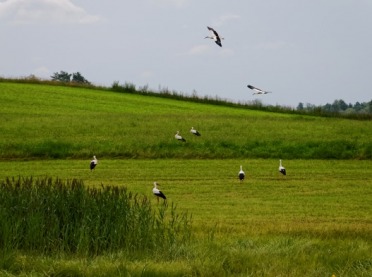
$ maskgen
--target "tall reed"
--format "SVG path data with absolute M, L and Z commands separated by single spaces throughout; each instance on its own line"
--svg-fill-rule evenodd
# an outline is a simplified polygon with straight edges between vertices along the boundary
M 178 244 L 186 243 L 190 240 L 191 230 L 190 218 L 187 214 L 177 215 L 175 205 L 160 204 L 155 208 L 151 205 L 151 201 L 146 196 L 134 195 L 124 187 L 106 186 L 99 188 L 84 187 L 83 181 L 76 179 L 64 181 L 47 177 L 36 179 L 31 178 L 7 178 L 0 183 L 0 248 L 7 250 L 19 250 L 30 251 L 44 254 L 63 253 L 90 255 L 96 255 L 118 251 L 126 251 L 133 254 L 137 253 L 141 254 L 155 251 L 163 251 Z

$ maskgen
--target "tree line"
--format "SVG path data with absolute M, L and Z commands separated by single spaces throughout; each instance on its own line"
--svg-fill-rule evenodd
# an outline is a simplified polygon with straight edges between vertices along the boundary
M 305 104 L 301 102 L 298 105 L 296 109 L 299 111 L 308 112 L 312 112 L 317 110 L 321 110 L 323 112 L 330 113 L 353 114 L 372 114 L 372 100 L 368 102 L 357 102 L 354 104 L 350 104 L 352 103 L 347 104 L 344 100 L 340 99 L 336 100 L 332 103 L 333 104 L 328 103 L 324 105 L 318 106 L 308 103 Z

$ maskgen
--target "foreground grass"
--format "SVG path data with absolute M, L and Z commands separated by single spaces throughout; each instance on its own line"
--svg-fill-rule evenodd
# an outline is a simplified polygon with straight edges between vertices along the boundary
M 1 162 L 0 179 L 10 176 L 24 175 L 41 176 L 57 176 L 63 179 L 80 178 L 91 187 L 103 184 L 126 186 L 129 191 L 151 197 L 152 181 L 158 181 L 169 202 L 175 203 L 179 212 L 185 211 L 192 215 L 194 242 L 182 248 L 170 249 L 167 254 L 135 257 L 121 252 L 90 258 L 82 256 L 61 256 L 57 253 L 51 257 L 45 257 L 16 252 L 4 258 L 5 264 L 0 268 L 7 273 L 41 276 L 41 272 L 53 274 L 70 272 L 84 276 L 107 275 L 138 276 L 222 276 L 226 275 L 245 276 L 329 276 L 370 276 L 372 272 L 372 243 L 371 239 L 372 221 L 372 184 L 372 161 L 283 160 L 288 176 L 281 176 L 277 171 L 278 161 L 269 159 L 203 160 L 106 160 L 102 159 L 93 173 L 88 170 L 89 160 L 18 161 Z M 241 185 L 236 176 L 241 163 L 246 173 L 246 179 Z M 152 198 L 153 205 L 157 205 L 156 200 Z
M 200 242 L 192 247 L 179 249 L 173 252 L 173 257 L 155 257 L 151 259 L 139 260 L 120 253 L 92 258 L 43 257 L 19 254 L 14 254 L 4 257 L 3 262 L 7 268 L 2 267 L 4 276 L 12 274 L 19 276 L 150 276 L 320 276 L 329 276 L 333 274 L 337 276 L 364 277 L 370 276 L 372 268 L 370 256 L 371 246 L 364 241 L 358 239 L 341 241 L 336 239 L 322 240 L 311 238 L 293 238 L 286 236 L 263 239 L 247 239 L 234 242 L 229 241 L 224 243 L 212 243 Z
M 0 82 L 0 100 L 2 104 L 0 130 L 2 134 L 0 138 L 0 159 L 33 159 L 66 158 L 81 159 L 95 155 L 99 158 L 182 158 L 193 159 L 245 158 L 322 159 L 372 159 L 372 121 L 362 121 L 333 118 L 272 113 L 246 109 L 180 101 L 151 96 L 110 92 L 106 90 L 45 85 L 8 83 Z M 182 145 L 173 138 L 178 129 L 188 142 Z M 193 137 L 189 132 L 192 125 L 202 133 L 202 137 Z

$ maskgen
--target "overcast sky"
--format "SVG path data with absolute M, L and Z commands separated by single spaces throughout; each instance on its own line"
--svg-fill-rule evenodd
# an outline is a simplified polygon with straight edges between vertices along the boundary
M 134 83 L 137 87 L 146 85 L 151 89 L 166 88 L 191 95 L 195 91 L 201 96 L 209 96 L 243 102 L 259 99 L 265 104 L 279 105 L 296 107 L 299 102 L 322 105 L 341 98 L 348 103 L 372 101 L 372 0 L 153 0 L 0 0 L 0 77 L 24 77 L 33 74 L 41 78 L 49 79 L 54 72 L 65 71 L 70 73 L 78 72 L 95 85 L 111 86 L 114 81 Z M 221 48 L 211 40 L 203 38 L 210 34 L 206 26 L 212 26 L 224 39 Z M 273 92 L 263 96 L 253 96 L 248 84 Z

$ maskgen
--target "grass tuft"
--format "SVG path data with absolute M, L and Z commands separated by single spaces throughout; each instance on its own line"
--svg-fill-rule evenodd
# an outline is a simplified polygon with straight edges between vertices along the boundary
M 161 205 L 154 209 L 146 196 L 133 195 L 124 187 L 103 186 L 99 188 L 86 188 L 81 180 L 74 179 L 66 181 L 46 177 L 37 179 L 20 177 L 18 178 L 8 178 L 1 182 L 0 187 L 0 245 L 2 249 L 30 251 L 42 254 L 57 253 L 79 254 L 93 256 L 108 252 L 127 251 L 133 255 L 137 253 L 147 253 L 155 250 L 161 252 L 175 245 L 188 242 L 191 234 L 189 216 L 177 214 L 175 205 Z

